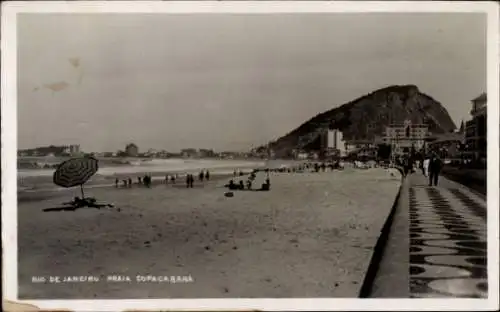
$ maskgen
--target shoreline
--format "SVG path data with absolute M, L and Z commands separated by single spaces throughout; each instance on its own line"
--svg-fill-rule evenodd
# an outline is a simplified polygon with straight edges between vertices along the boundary
M 171 175 L 175 174 L 178 176 L 176 184 L 184 184 L 186 174 L 193 174 L 195 177 L 195 181 L 198 182 L 198 173 L 202 170 L 196 169 L 192 170 L 148 171 L 137 171 L 132 174 L 126 173 L 120 173 L 112 175 L 95 175 L 101 180 L 92 180 L 92 178 L 84 185 L 84 189 L 88 190 L 104 188 L 115 188 L 115 179 L 118 179 L 118 188 L 123 188 L 128 189 L 131 187 L 123 185 L 123 180 L 130 178 L 132 179 L 132 188 L 137 187 L 145 187 L 138 184 L 137 178 L 149 174 L 152 178 L 152 185 L 164 184 L 164 179 L 167 174 Z M 18 202 L 23 202 L 41 200 L 58 196 L 70 192 L 73 188 L 68 189 L 54 185 L 52 181 L 52 177 L 44 176 L 27 177 L 33 185 L 29 187 L 21 185 L 18 179 L 17 192 Z M 211 180 L 216 179 L 229 178 L 233 176 L 234 172 L 241 173 L 245 176 L 249 174 L 253 171 L 274 170 L 280 170 L 287 168 L 299 167 L 299 165 L 312 164 L 312 162 L 294 161 L 285 165 L 280 161 L 274 164 L 268 163 L 256 167 L 228 168 L 214 168 L 210 169 Z M 310 168 L 305 171 L 313 170 Z M 168 185 L 172 184 L 170 180 Z M 239 178 L 238 174 L 235 178 Z
M 56 197 L 61 197 L 68 193 L 79 193 L 80 191 L 78 187 L 64 189 L 66 188 L 48 190 L 18 191 L 17 197 L 19 203 L 37 201 L 48 199 Z M 120 178 L 119 181 L 119 186 L 116 188 L 114 183 L 104 185 L 84 186 L 84 190 L 89 193 L 93 189 L 109 189 L 122 190 L 124 191 L 132 189 L 149 189 L 144 185 L 139 185 L 137 180 L 133 180 L 131 187 L 123 185 Z M 163 180 L 164 176 L 158 175 L 156 177 L 152 174 L 152 181 L 151 188 L 153 188 L 161 186 L 177 188 L 181 187 L 185 187 L 186 183 L 184 179 L 185 175 L 179 178 L 174 185 L 171 181 L 166 185 Z M 201 182 L 205 185 L 209 185 L 216 182 L 233 177 L 233 174 L 211 174 L 210 180 L 199 181 L 195 175 L 195 185 L 199 186 Z

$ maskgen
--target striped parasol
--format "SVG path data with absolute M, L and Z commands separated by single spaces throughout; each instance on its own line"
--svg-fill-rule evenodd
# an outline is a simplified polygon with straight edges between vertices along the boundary
M 68 188 L 80 185 L 82 193 L 82 197 L 84 198 L 83 188 L 83 184 L 92 176 L 98 171 L 98 160 L 92 157 L 84 157 L 82 158 L 75 158 L 65 161 L 59 165 L 54 173 L 53 178 L 53 182 L 57 185 Z

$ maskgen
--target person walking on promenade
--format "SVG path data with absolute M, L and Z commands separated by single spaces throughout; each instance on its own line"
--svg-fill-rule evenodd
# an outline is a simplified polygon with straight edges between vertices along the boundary
M 115 187 L 118 188 L 119 180 L 117 177 L 115 180 Z
M 434 153 L 431 158 L 429 164 L 429 186 L 437 186 L 438 182 L 439 174 L 442 168 L 442 161 L 439 156 L 435 153 Z
M 132 187 L 132 180 L 129 176 L 128 181 L 128 186 L 131 187 Z
M 190 174 L 186 174 L 186 188 L 189 188 L 190 186 Z
M 203 170 L 201 171 L 200 172 L 198 176 L 200 181 L 203 182 L 204 177 L 204 173 Z
M 425 177 L 428 177 L 429 173 L 429 169 L 430 159 L 429 155 L 426 155 L 424 161 L 423 160 L 423 165 L 422 167 L 423 173 Z

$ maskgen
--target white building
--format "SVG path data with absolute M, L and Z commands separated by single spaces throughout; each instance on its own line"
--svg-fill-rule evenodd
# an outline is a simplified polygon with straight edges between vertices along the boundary
M 345 156 L 346 152 L 346 145 L 344 140 L 343 139 L 343 134 L 340 130 L 334 129 L 330 129 L 326 131 L 325 141 L 323 144 L 325 149 L 327 153 L 339 153 L 340 156 Z

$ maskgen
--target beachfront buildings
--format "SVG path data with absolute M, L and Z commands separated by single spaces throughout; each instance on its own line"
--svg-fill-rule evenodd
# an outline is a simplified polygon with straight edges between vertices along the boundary
M 472 101 L 472 108 L 470 112 L 472 119 L 466 122 L 465 127 L 465 143 L 466 155 L 474 159 L 478 160 L 486 158 L 487 136 L 487 93 L 483 93 Z
M 125 147 L 125 154 L 130 157 L 137 157 L 139 153 L 138 146 L 132 142 Z
M 184 148 L 186 149 L 182 149 L 181 152 L 182 157 L 187 158 L 195 157 L 199 154 L 198 153 L 197 149 L 193 148 Z
M 376 155 L 376 150 L 377 148 L 375 142 L 372 140 L 348 140 L 344 142 L 345 150 L 346 155 L 355 155 L 359 157 L 363 157 L 374 158 Z
M 70 145 L 64 146 L 64 150 L 63 153 L 67 154 L 72 156 L 80 154 L 80 145 L 76 144 L 72 145 Z
M 426 139 L 428 148 L 438 152 L 442 158 L 446 158 L 457 159 L 461 157 L 462 147 L 465 141 L 465 134 L 462 132 L 453 132 L 455 133 L 450 133 L 431 135 Z
M 406 120 L 403 124 L 392 124 L 386 128 L 386 131 L 384 141 L 388 143 L 391 147 L 391 151 L 394 156 L 406 154 L 411 152 L 412 148 L 416 151 L 423 149 L 425 145 L 425 140 L 428 135 L 428 126 L 425 124 L 413 124 L 410 120 Z
M 334 129 L 328 129 L 323 133 L 321 138 L 322 142 L 321 141 L 322 150 L 323 154 L 327 157 L 333 157 L 338 156 L 342 157 L 346 155 L 346 146 L 345 142 L 343 138 L 343 134 L 340 130 Z
M 198 154 L 199 157 L 202 158 L 210 158 L 215 157 L 215 152 L 211 149 L 199 149 Z
M 80 145 L 63 145 L 59 146 L 49 145 L 51 146 L 38 147 L 30 149 L 18 150 L 18 156 L 22 157 L 45 156 L 77 156 L 81 154 Z

